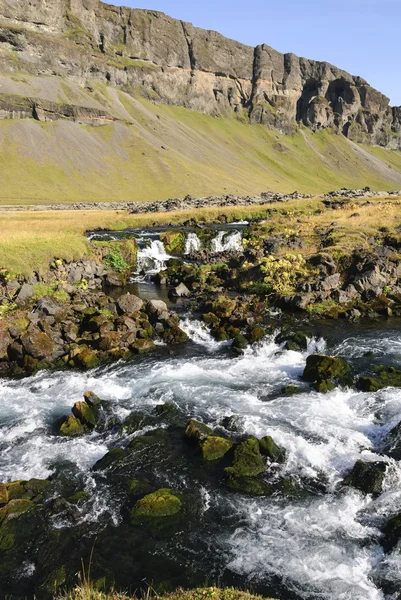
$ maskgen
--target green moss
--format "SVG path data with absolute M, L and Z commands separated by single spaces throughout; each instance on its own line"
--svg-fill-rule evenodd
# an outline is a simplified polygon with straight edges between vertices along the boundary
M 85 434 L 85 428 L 78 418 L 71 415 L 67 417 L 67 418 L 61 426 L 59 431 L 61 435 L 68 437 L 76 437 Z
M 251 437 L 239 444 L 234 451 L 234 455 L 233 466 L 225 469 L 226 473 L 231 474 L 237 477 L 250 477 L 259 475 L 265 471 L 265 462 L 260 452 L 259 441 L 255 438 Z
M 350 367 L 344 360 L 334 357 L 322 355 L 310 355 L 307 359 L 303 375 L 303 380 L 315 383 L 327 382 L 327 380 L 343 380 L 349 375 Z
M 17 518 L 21 515 L 33 509 L 34 505 L 32 501 L 27 499 L 15 499 L 9 501 L 7 505 L 0 509 L 0 523 L 5 519 L 9 519 L 9 520 Z
M 398 388 L 401 387 L 401 370 L 396 369 L 393 367 L 379 367 L 377 376 L 369 377 L 365 376 L 358 378 L 357 385 L 358 389 L 365 392 L 375 392 L 386 387 L 394 387 Z
M 203 458 L 207 461 L 212 461 L 217 460 L 223 458 L 228 451 L 232 448 L 233 444 L 230 440 L 223 438 L 215 436 L 210 436 L 202 443 L 201 447 Z
M 184 253 L 185 243 L 185 236 L 183 232 L 177 231 L 168 231 L 164 232 L 160 235 L 160 239 L 163 243 L 167 252 L 168 253 L 176 256 L 180 256 Z
M 193 419 L 188 422 L 185 431 L 185 436 L 189 439 L 197 441 L 202 441 L 204 440 L 213 433 L 212 429 L 207 426 L 203 423 Z
M 97 417 L 95 411 L 85 402 L 76 402 L 73 407 L 72 410 L 74 417 L 82 423 L 82 425 L 86 425 L 90 427 L 95 427 L 97 423 Z
M 260 451 L 262 455 L 267 457 L 273 461 L 280 463 L 285 461 L 286 454 L 284 450 L 276 444 L 271 436 L 266 436 L 259 440 Z
M 140 517 L 160 518 L 174 515 L 181 511 L 182 507 L 182 502 L 170 489 L 161 489 L 146 496 L 137 502 L 131 512 L 131 518 L 135 520 L 135 518 Z

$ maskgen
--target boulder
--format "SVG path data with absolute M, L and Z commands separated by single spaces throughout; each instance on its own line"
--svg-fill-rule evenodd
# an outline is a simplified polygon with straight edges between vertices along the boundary
M 133 353 L 138 354 L 143 354 L 151 352 L 155 350 L 156 350 L 156 346 L 151 340 L 147 339 L 137 339 L 130 345 L 130 349 Z
M 165 302 L 158 300 L 151 300 L 146 303 L 145 310 L 149 317 L 151 323 L 155 323 L 159 320 L 168 320 L 169 316 L 168 308 Z
M 75 366 L 84 370 L 89 370 L 94 368 L 99 365 L 99 359 L 97 355 L 96 351 L 89 348 L 85 348 L 78 352 L 74 358 L 74 364 Z
M 52 355 L 55 349 L 54 343 L 48 335 L 36 328 L 32 328 L 21 337 L 22 344 L 26 353 L 34 358 L 43 359 Z
M 21 306 L 25 304 L 33 294 L 34 290 L 33 286 L 27 283 L 24 283 L 21 288 L 14 302 L 18 305 L 16 306 Z
M 114 271 L 110 271 L 106 273 L 105 278 L 105 283 L 107 286 L 114 287 L 124 287 L 126 284 L 126 278 L 125 274 Z
M 11 335 L 6 331 L 2 330 L 1 332 L 0 330 L 0 360 L 6 360 L 8 356 L 8 348 L 12 341 Z
M 0 507 L 5 505 L 8 501 L 8 492 L 6 484 L 2 483 L 0 483 Z
M 188 288 L 184 283 L 180 283 L 178 286 L 169 290 L 169 297 L 174 298 L 188 297 L 192 294 Z
M 117 301 L 117 305 L 120 313 L 123 314 L 131 314 L 136 313 L 141 310 L 144 304 L 142 300 L 138 297 L 132 294 L 128 293 L 119 297 Z
M 90 406 L 85 402 L 76 402 L 73 407 L 72 410 L 73 415 L 83 424 L 81 425 L 86 425 L 92 428 L 96 426 L 98 420 L 94 411 L 91 406 Z
M 392 429 L 386 437 L 384 441 L 384 445 L 382 449 L 385 454 L 392 458 L 396 460 L 401 460 L 401 421 Z
M 194 440 L 198 442 L 202 442 L 209 436 L 213 433 L 212 429 L 207 426 L 203 423 L 192 419 L 188 423 L 185 430 L 185 437 L 191 440 Z
M 377 376 L 363 376 L 358 379 L 357 384 L 358 389 L 364 392 L 375 392 L 386 387 L 401 387 L 401 371 L 393 367 L 386 367 L 382 366 L 377 368 Z
M 234 452 L 234 458 L 232 467 L 225 468 L 226 475 L 232 475 L 236 477 L 251 477 L 259 475 L 265 471 L 265 461 L 261 454 L 260 450 L 259 441 L 255 438 L 251 437 L 246 440 L 237 446 Z
M 320 391 L 326 391 L 331 388 L 330 382 L 337 382 L 342 383 L 346 381 L 350 371 L 350 366 L 344 360 L 329 356 L 314 354 L 316 355 L 310 355 L 307 359 L 305 368 L 303 374 L 303 380 L 319 385 L 324 384 Z
M 209 436 L 202 442 L 201 447 L 203 458 L 207 461 L 214 461 L 223 458 L 232 447 L 233 443 L 228 439 L 216 436 Z
M 62 424 L 59 431 L 60 435 L 67 437 L 76 437 L 85 434 L 85 427 L 77 417 L 70 415 L 66 419 Z
M 383 483 L 388 464 L 384 461 L 370 462 L 365 462 L 361 460 L 358 460 L 349 474 L 344 480 L 344 484 L 351 486 L 364 492 L 370 494 L 381 494 Z
M 262 455 L 268 458 L 272 461 L 277 463 L 281 463 L 285 462 L 286 454 L 285 450 L 276 444 L 271 436 L 266 436 L 259 440 L 260 451 Z
M 100 404 L 101 404 L 101 399 L 95 394 L 91 391 L 86 391 L 84 394 L 84 399 L 87 404 L 92 407 L 96 406 Z
M 146 496 L 137 502 L 131 512 L 131 518 L 134 520 L 139 517 L 158 518 L 172 516 L 178 513 L 182 510 L 182 502 L 175 492 L 169 489 L 163 488 Z

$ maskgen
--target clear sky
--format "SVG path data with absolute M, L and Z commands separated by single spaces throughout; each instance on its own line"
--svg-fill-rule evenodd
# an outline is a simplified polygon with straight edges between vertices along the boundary
M 103 0 L 112 4 L 159 10 L 173 17 L 188 21 L 201 28 L 216 30 L 226 36 L 253 46 L 265 43 L 282 52 L 291 52 L 307 58 L 327 61 L 355 75 L 361 76 L 373 86 L 389 97 L 392 105 L 401 105 L 401 0 L 243 0 L 239 2 L 235 0 Z

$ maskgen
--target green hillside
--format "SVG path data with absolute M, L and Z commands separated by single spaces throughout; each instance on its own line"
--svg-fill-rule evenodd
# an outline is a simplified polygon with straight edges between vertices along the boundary
M 81 201 L 147 201 L 187 195 L 250 194 L 268 190 L 287 192 L 294 191 L 320 193 L 341 187 L 363 187 L 368 185 L 375 189 L 401 189 L 401 152 L 358 146 L 344 137 L 324 131 L 315 134 L 305 129 L 291 136 L 283 135 L 259 125 L 250 125 L 231 118 L 214 118 L 179 107 L 155 105 L 148 101 L 135 99 L 123 92 L 107 88 L 104 99 L 121 120 L 104 126 L 85 126 L 66 120 L 44 123 L 29 119 L 0 121 L 0 166 L 2 177 L 0 200 L 2 204 L 74 202 Z

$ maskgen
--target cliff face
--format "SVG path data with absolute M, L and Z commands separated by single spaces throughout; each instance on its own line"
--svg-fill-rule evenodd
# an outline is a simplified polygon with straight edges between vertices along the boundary
M 331 127 L 355 141 L 376 144 L 393 148 L 401 148 L 401 108 L 390 108 L 388 98 L 368 85 L 363 79 L 351 75 L 327 63 L 304 59 L 291 54 L 282 54 L 265 45 L 253 48 L 228 39 L 215 32 L 202 30 L 158 12 L 117 7 L 91 0 L 0 0 L 0 72 L 66 78 L 90 90 L 91 82 L 110 84 L 134 96 L 143 96 L 155 102 L 182 106 L 214 116 L 233 116 L 241 120 L 260 123 L 283 132 L 292 132 L 300 122 L 313 130 Z M 29 105 L 41 103 L 46 118 L 72 118 L 86 122 L 101 123 L 111 118 L 102 108 L 75 106 L 72 112 L 63 107 L 45 105 L 51 98 L 44 93 L 37 100 L 37 91 L 33 88 Z M 27 112 L 15 111 L 15 97 L 9 101 L 5 94 L 13 92 L 3 86 L 1 92 L 0 117 L 10 117 Z

